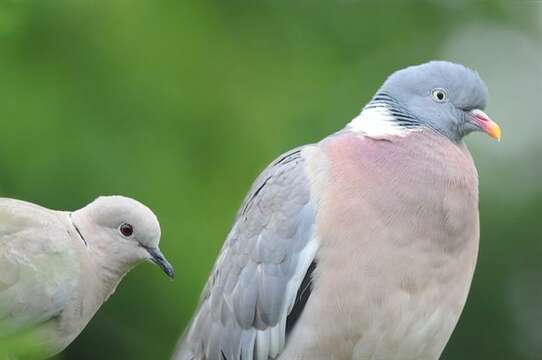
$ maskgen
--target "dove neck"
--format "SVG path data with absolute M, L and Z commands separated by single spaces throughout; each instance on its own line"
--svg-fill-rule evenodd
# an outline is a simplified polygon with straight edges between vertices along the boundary
M 133 251 L 125 242 L 117 241 L 111 234 L 109 229 L 97 226 L 91 223 L 85 215 L 76 211 L 71 216 L 72 222 L 79 236 L 84 240 L 83 244 L 87 259 L 87 268 L 82 269 L 85 273 L 91 272 L 94 274 L 95 284 L 86 284 L 93 287 L 97 302 L 100 304 L 108 298 L 113 293 L 125 274 L 129 272 L 138 262 L 138 254 Z
M 104 302 L 113 293 L 125 274 L 129 272 L 134 267 L 134 263 L 121 256 L 116 256 L 112 257 L 111 253 L 106 252 L 101 246 L 91 247 L 96 267 L 96 276 L 98 280 L 98 287 L 101 288 L 99 292 L 103 298 Z
M 96 237 L 95 241 L 89 245 L 92 256 L 94 260 L 96 272 L 98 292 L 97 293 L 105 302 L 116 288 L 122 279 L 135 265 L 137 260 L 130 256 L 128 252 L 120 246 L 116 246 L 105 241 L 101 237 Z

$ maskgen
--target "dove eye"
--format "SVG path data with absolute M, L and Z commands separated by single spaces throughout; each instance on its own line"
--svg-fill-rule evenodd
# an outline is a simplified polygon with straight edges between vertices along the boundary
M 438 89 L 432 89 L 432 96 L 435 101 L 440 102 L 446 102 L 448 98 L 446 91 L 443 89 L 436 88 Z
M 120 226 L 119 230 L 123 236 L 128 237 L 132 235 L 133 233 L 133 226 L 127 223 L 125 223 Z

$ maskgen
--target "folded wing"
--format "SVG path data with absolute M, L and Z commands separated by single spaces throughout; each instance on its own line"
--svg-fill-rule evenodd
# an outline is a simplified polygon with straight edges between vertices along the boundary
M 288 316 L 301 297 L 297 295 L 304 278 L 314 259 L 318 245 L 314 235 L 315 207 L 311 200 L 310 187 L 301 148 L 285 154 L 269 166 L 256 180 L 240 209 L 233 227 L 227 238 L 203 293 L 198 309 L 180 344 L 175 358 L 179 360 L 249 359 L 264 360 L 276 357 L 284 347 L 286 339 Z M 295 312 L 299 311 L 298 305 Z

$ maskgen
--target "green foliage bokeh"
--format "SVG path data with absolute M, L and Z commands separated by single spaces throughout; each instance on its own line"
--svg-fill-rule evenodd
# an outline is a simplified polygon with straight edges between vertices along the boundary
M 102 194 L 120 194 L 137 198 L 155 210 L 163 226 L 162 249 L 176 268 L 177 278 L 172 283 L 151 265 L 140 266 L 125 278 L 114 295 L 60 359 L 167 359 L 192 313 L 204 283 L 245 192 L 259 171 L 278 154 L 297 145 L 316 141 L 343 127 L 360 109 L 388 74 L 399 68 L 437 58 L 443 42 L 455 29 L 474 23 L 499 23 L 537 39 L 537 20 L 527 0 L 511 8 L 503 1 L 458 1 L 459 6 L 445 6 L 440 1 L 314 1 L 298 0 L 220 1 L 216 0 L 152 1 L 47 1 L 1 0 L 0 5 L 0 195 L 34 202 L 55 209 L 78 209 Z M 538 355 L 521 350 L 522 334 L 507 303 L 510 291 L 504 279 L 526 272 L 537 274 L 541 257 L 539 217 L 542 187 L 510 210 L 484 192 L 484 185 L 500 179 L 486 179 L 481 171 L 482 246 L 479 267 L 464 315 L 445 353 L 444 359 L 536 359 Z M 502 189 L 513 192 L 512 183 Z

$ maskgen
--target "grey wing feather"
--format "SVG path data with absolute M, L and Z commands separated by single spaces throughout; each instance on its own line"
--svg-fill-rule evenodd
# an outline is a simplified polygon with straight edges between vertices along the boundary
M 299 287 L 316 253 L 317 243 L 314 237 L 315 207 L 311 200 L 310 187 L 305 168 L 305 161 L 300 148 L 286 153 L 269 166 L 256 180 L 239 211 L 234 225 L 227 238 L 202 296 L 198 310 L 179 345 L 175 359 L 180 360 L 238 360 L 265 360 L 276 357 L 282 350 L 285 344 L 287 317 L 292 308 Z

